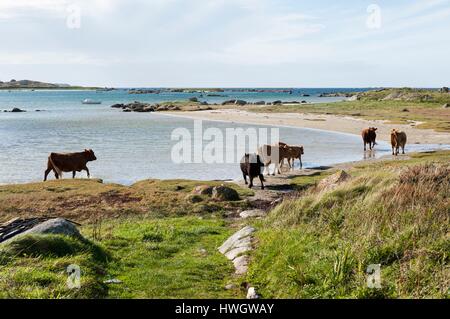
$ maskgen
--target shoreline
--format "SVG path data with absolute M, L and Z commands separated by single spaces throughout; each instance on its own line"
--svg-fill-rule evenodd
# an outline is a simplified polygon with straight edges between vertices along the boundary
M 389 124 L 384 120 L 371 120 L 359 119 L 354 117 L 325 114 L 297 113 L 259 113 L 233 109 L 215 109 L 213 110 L 191 111 L 163 112 L 159 112 L 160 114 L 183 117 L 193 119 L 259 125 L 265 125 L 298 128 L 316 129 L 331 132 L 335 132 L 360 136 L 360 132 L 367 127 L 374 126 L 378 128 L 378 139 L 390 144 L 390 131 L 394 128 L 402 130 L 406 132 L 408 137 L 408 144 L 450 144 L 450 133 L 438 132 L 431 129 L 418 129 L 413 127 L 421 122 L 412 122 L 408 125 L 402 124 Z

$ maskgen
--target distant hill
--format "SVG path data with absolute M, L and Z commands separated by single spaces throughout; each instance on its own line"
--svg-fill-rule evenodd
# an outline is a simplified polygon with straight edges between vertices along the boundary
M 0 89 L 91 89 L 91 87 L 73 86 L 66 84 L 60 84 L 48 83 L 30 80 L 16 80 L 12 79 L 12 80 L 8 82 L 4 82 L 0 81 Z

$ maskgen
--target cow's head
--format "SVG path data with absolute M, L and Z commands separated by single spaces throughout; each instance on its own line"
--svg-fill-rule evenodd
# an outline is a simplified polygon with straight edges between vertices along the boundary
M 304 155 L 304 147 L 302 146 L 300 146 L 300 154 L 303 155 Z
M 374 132 L 378 130 L 377 129 L 376 127 L 370 127 L 369 130 L 370 131 Z
M 89 161 L 93 161 L 97 160 L 97 159 L 92 149 L 85 149 L 84 154 L 85 152 L 86 159 Z

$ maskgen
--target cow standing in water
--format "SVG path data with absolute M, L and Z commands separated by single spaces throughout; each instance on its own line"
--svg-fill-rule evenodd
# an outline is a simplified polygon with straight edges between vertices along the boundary
M 362 136 L 364 144 L 364 151 L 366 151 L 366 144 L 369 144 L 369 148 L 371 151 L 376 144 L 376 134 L 377 128 L 373 127 L 369 127 L 371 128 L 365 129 L 362 132 Z
M 48 158 L 47 168 L 45 172 L 44 181 L 46 181 L 49 173 L 53 170 L 55 174 L 56 179 L 62 178 L 62 172 L 72 172 L 72 177 L 75 178 L 76 172 L 81 172 L 79 171 L 86 170 L 88 178 L 90 178 L 90 174 L 89 170 L 86 165 L 88 161 L 94 161 L 97 159 L 94 153 L 91 149 L 87 149 L 83 152 L 73 153 L 51 153 Z
M 395 129 L 394 128 L 391 132 L 391 137 L 392 155 L 398 156 L 400 147 L 402 148 L 402 154 L 405 154 L 405 147 L 407 140 L 407 136 L 405 132 L 399 131 Z

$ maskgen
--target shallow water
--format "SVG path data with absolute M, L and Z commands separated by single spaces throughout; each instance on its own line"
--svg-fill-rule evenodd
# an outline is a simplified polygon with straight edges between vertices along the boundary
M 98 160 L 88 164 L 92 177 L 100 178 L 107 182 L 126 184 L 149 178 L 171 179 L 176 178 L 207 180 L 240 178 L 239 162 L 229 163 L 217 163 L 175 164 L 171 157 L 172 148 L 177 142 L 170 139 L 174 128 L 185 128 L 192 132 L 194 120 L 154 113 L 126 113 L 110 108 L 111 104 L 124 101 L 112 99 L 101 105 L 82 105 L 78 102 L 84 98 L 90 98 L 89 94 L 102 94 L 93 92 L 83 94 L 78 91 L 76 97 L 66 98 L 58 92 L 0 92 L 0 109 L 19 107 L 30 111 L 23 113 L 0 113 L 0 184 L 42 181 L 48 154 L 52 152 L 68 152 L 81 151 L 86 148 L 92 148 L 95 152 Z M 305 148 L 305 154 L 303 158 L 304 167 L 312 167 L 364 159 L 360 136 L 309 129 L 282 127 L 279 130 L 281 140 L 291 144 L 302 144 Z M 216 128 L 225 134 L 227 128 L 264 128 L 262 126 L 203 121 L 203 129 Z M 385 143 L 380 143 L 372 155 L 376 157 L 390 154 L 390 146 Z M 426 150 L 444 147 L 432 145 L 409 145 L 406 151 Z M 244 145 L 235 149 L 235 158 L 239 158 L 246 150 Z M 196 145 L 203 138 L 195 137 Z M 42 112 L 35 112 L 34 109 L 46 110 Z M 78 175 L 85 178 L 85 171 Z M 209 142 L 203 140 L 203 147 Z M 65 178 L 72 177 L 67 172 Z

